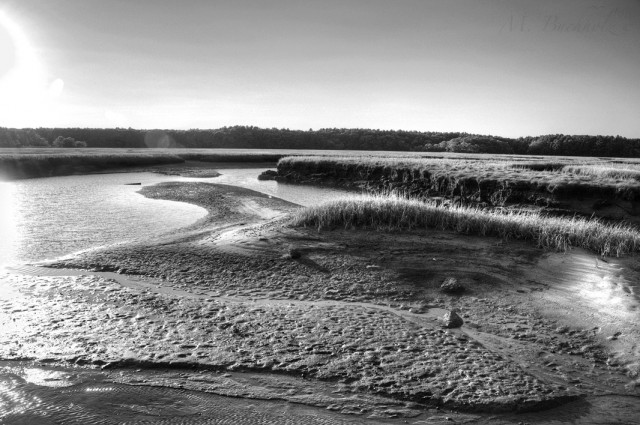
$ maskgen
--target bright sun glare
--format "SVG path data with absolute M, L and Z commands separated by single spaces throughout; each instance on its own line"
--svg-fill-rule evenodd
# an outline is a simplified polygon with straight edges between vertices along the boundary
M 15 54 L 11 58 L 11 52 L 3 51 L 1 55 L 9 60 L 6 72 L 0 73 L 0 126 L 13 127 L 24 127 L 35 126 L 54 114 L 53 100 L 61 94 L 64 86 L 63 80 L 57 79 L 49 84 L 44 68 L 38 59 L 36 51 L 32 46 L 20 25 L 5 12 L 0 10 L 0 35 L 6 34 Z
M 5 256 L 5 257 L 14 249 L 15 243 L 19 236 L 19 233 L 16 224 L 17 209 L 16 204 L 16 186 L 10 182 L 6 182 L 0 181 L 0 239 L 2 242 L 0 245 L 0 257 Z

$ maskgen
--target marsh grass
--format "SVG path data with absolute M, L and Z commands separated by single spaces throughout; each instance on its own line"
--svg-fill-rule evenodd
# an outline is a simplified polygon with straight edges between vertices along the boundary
M 71 148 L 67 149 L 41 148 L 29 149 L 0 149 L 0 177 L 5 179 L 54 176 L 78 173 L 83 173 L 132 167 L 143 167 L 170 164 L 176 164 L 188 161 L 250 163 L 275 162 L 286 154 L 271 151 L 192 149 L 95 149 L 87 148 L 77 149 Z
M 599 178 L 640 181 L 640 164 L 618 163 L 601 163 L 597 164 L 578 164 L 564 165 L 561 169 L 562 172 L 576 175 L 584 175 L 593 176 Z
M 94 172 L 104 170 L 128 167 L 159 165 L 185 162 L 181 157 L 170 154 L 136 153 L 98 153 L 70 152 L 53 155 L 45 153 L 39 154 L 35 153 L 23 154 L 4 154 L 0 156 L 0 178 L 18 178 L 45 177 L 77 173 Z
M 640 182 L 632 177 L 636 171 L 640 174 L 640 165 L 635 164 L 594 163 L 594 160 L 587 161 L 568 158 L 555 159 L 551 161 L 532 161 L 522 157 L 516 159 L 507 157 L 498 157 L 489 159 L 437 158 L 368 157 L 336 156 L 327 157 L 317 156 L 283 157 L 278 163 L 279 173 L 283 175 L 292 172 L 308 175 L 323 174 L 329 177 L 357 180 L 375 180 L 382 176 L 392 179 L 407 175 L 440 185 L 445 180 L 455 185 L 473 185 L 498 188 L 514 187 L 523 190 L 552 193 L 567 197 L 576 196 L 596 196 L 629 199 L 640 199 Z
M 469 179 L 484 180 L 488 179 L 517 180 L 528 181 L 533 177 L 537 179 L 543 179 L 557 173 L 541 171 L 535 171 L 525 167 L 519 167 L 517 161 L 501 160 L 488 160 L 445 158 L 391 158 L 369 157 L 335 156 L 297 156 L 295 157 L 284 157 L 278 163 L 278 169 L 285 169 L 306 170 L 310 173 L 333 172 L 343 170 L 353 169 L 364 175 L 380 171 L 391 174 L 395 171 L 408 171 L 414 174 L 432 178 L 449 177 L 460 179 Z
M 240 153 L 228 152 L 217 152 L 193 152 L 180 153 L 179 156 L 185 160 L 191 161 L 214 162 L 233 162 L 237 163 L 248 162 L 270 162 L 274 163 L 286 155 L 285 154 L 271 153 L 266 153 L 258 151 L 254 152 L 249 151 Z
M 640 232 L 633 227 L 623 224 L 606 224 L 596 219 L 553 217 L 544 216 L 536 212 L 517 210 L 483 210 L 471 207 L 444 207 L 398 196 L 358 195 L 339 199 L 301 210 L 293 218 L 291 225 L 315 227 L 319 230 L 338 227 L 351 228 L 365 228 L 389 231 L 417 229 L 429 229 L 452 230 L 459 233 L 471 235 L 492 236 L 501 238 L 531 241 L 540 247 L 563 251 L 573 247 L 581 247 L 598 253 L 604 256 L 619 256 L 640 250 Z
M 398 170 L 408 170 L 419 175 L 438 177 L 448 176 L 458 179 L 473 179 L 480 180 L 493 179 L 507 181 L 529 181 L 534 180 L 539 183 L 562 183 L 567 182 L 573 177 L 567 173 L 563 174 L 559 171 L 570 162 L 533 162 L 521 160 L 511 160 L 506 158 L 495 159 L 427 158 L 409 158 L 395 157 L 381 158 L 377 156 L 364 157 L 342 156 L 291 156 L 280 159 L 278 168 L 307 169 L 311 172 L 320 172 L 353 168 L 361 170 L 373 170 L 377 169 L 389 171 Z M 591 176 L 585 175 L 576 179 L 583 181 L 592 180 Z

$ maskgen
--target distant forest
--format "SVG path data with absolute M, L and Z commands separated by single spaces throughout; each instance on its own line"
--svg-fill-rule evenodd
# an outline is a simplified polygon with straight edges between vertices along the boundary
M 560 134 L 511 138 L 454 132 L 425 132 L 393 130 L 347 129 L 296 130 L 242 126 L 235 126 L 209 130 L 143 130 L 118 128 L 113 129 L 64 128 L 13 129 L 0 127 L 0 147 L 61 147 L 120 148 L 228 148 L 261 149 L 314 149 L 445 152 L 579 156 L 616 157 L 640 157 L 640 139 L 630 139 L 618 136 L 564 135 Z

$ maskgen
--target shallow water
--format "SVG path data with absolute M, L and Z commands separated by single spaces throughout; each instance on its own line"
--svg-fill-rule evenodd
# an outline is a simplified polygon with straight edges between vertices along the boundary
M 100 375 L 80 377 L 73 372 L 18 366 L 0 367 L 0 423 L 15 424 L 63 424 L 67 425 L 110 424 L 243 424 L 290 424 L 333 425 L 372 422 L 331 412 L 326 410 L 278 401 L 269 401 L 221 396 L 209 393 L 171 388 L 125 385 L 116 383 L 104 382 Z
M 129 173 L 41 178 L 0 183 L 0 265 L 24 261 L 36 261 L 54 258 L 90 248 L 155 235 L 191 224 L 206 215 L 206 209 L 185 203 L 148 199 L 136 193 L 142 186 L 127 183 L 153 184 L 168 180 L 182 180 L 178 178 L 156 175 L 151 173 Z
M 274 181 L 258 181 L 257 176 L 267 168 L 225 168 L 221 170 L 222 175 L 216 178 L 188 178 L 150 173 L 121 173 L 40 178 L 0 183 L 0 266 L 27 261 L 39 261 L 61 257 L 79 251 L 156 235 L 189 225 L 206 215 L 206 210 L 193 205 L 179 202 L 149 199 L 137 193 L 141 185 L 151 185 L 166 181 L 193 181 L 230 184 L 255 190 L 302 205 L 310 205 L 337 196 L 343 192 L 332 189 L 280 184 Z
M 289 201 L 304 206 L 311 206 L 346 194 L 347 192 L 337 189 L 325 187 L 319 187 L 281 183 L 274 181 L 257 180 L 258 175 L 269 169 L 275 169 L 275 167 L 265 168 L 228 168 L 222 167 L 217 170 L 222 174 L 213 181 L 222 184 L 228 184 L 246 188 Z

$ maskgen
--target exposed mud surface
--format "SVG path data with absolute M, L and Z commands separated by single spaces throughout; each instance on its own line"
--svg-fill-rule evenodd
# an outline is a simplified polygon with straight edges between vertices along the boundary
M 455 421 L 498 423 L 511 421 L 597 423 L 598 416 L 628 424 L 629 405 L 640 405 L 637 359 L 638 315 L 635 282 L 639 282 L 634 258 L 597 263 L 594 256 L 578 250 L 564 254 L 547 253 L 526 244 L 433 231 L 391 234 L 368 231 L 335 230 L 321 233 L 286 227 L 286 214 L 296 206 L 234 187 L 199 183 L 169 184 L 142 189 L 146 196 L 193 202 L 210 210 L 208 217 L 190 228 L 155 240 L 88 252 L 49 266 L 91 270 L 80 276 L 78 271 L 28 268 L 12 270 L 0 276 L 3 297 L 0 301 L 0 359 L 100 369 L 112 383 L 177 387 L 234 396 L 283 399 L 372 419 L 399 416 L 416 423 L 444 420 L 435 408 L 444 408 Z M 255 380 L 238 385 L 219 380 L 260 373 L 291 387 L 266 390 Z M 441 316 L 454 308 L 465 322 L 461 328 L 444 329 Z M 439 290 L 446 278 L 456 278 L 466 291 L 449 295 Z M 511 416 L 507 413 L 549 409 L 561 404 L 567 416 L 535 413 Z M 451 410 L 474 412 L 502 412 L 500 416 L 452 415 Z M 590 291 L 609 295 L 608 303 L 588 295 Z M 300 258 L 291 259 L 290 247 L 300 253 Z M 148 375 L 136 378 L 138 368 Z
M 89 277 L 58 279 L 25 279 L 34 287 L 21 289 L 23 304 L 13 302 L 12 323 L 5 323 L 2 341 L 4 358 L 35 359 L 46 362 L 61 358 L 69 362 L 114 367 L 130 364 L 151 367 L 203 367 L 219 370 L 263 370 L 319 379 L 342 380 L 350 391 L 366 391 L 407 400 L 459 408 L 469 407 L 496 410 L 525 408 L 571 394 L 566 388 L 540 381 L 500 355 L 485 349 L 465 335 L 440 329 L 437 322 L 426 320 L 417 324 L 391 312 L 371 307 L 336 304 L 257 303 L 221 301 L 204 296 L 192 297 L 123 287 L 117 283 Z M 38 305 L 28 304 L 34 299 L 45 301 Z M 39 335 L 48 335 L 46 343 Z

